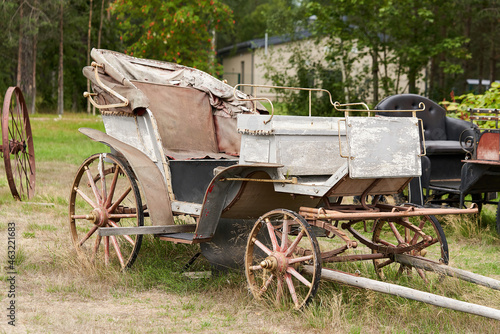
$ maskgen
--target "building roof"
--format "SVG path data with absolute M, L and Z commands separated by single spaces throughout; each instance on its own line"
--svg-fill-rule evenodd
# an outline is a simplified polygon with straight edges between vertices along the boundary
M 246 41 L 236 44 L 225 47 L 218 50 L 218 55 L 221 56 L 229 54 L 233 52 L 238 53 L 236 52 L 248 51 L 265 47 L 266 43 L 266 38 L 259 38 Z M 291 41 L 295 39 L 299 40 L 308 38 L 312 36 L 310 32 L 306 30 L 301 30 L 303 31 L 296 32 L 294 36 L 289 34 L 285 35 L 275 36 L 268 37 L 267 41 L 267 45 L 277 45 L 286 43 Z

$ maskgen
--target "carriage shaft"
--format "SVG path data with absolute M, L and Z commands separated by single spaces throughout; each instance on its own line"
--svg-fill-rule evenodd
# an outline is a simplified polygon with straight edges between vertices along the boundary
M 450 309 L 473 314 L 493 319 L 500 320 L 500 310 L 480 305 L 465 302 L 413 289 L 393 284 L 378 281 L 366 278 L 353 276 L 348 274 L 326 269 L 321 269 L 321 278 L 327 280 L 346 284 L 352 286 L 403 297 L 409 299 L 415 300 L 429 304 Z M 306 265 L 302 269 L 307 273 L 312 274 L 314 270 L 313 266 Z
M 463 270 L 451 267 L 422 258 L 407 255 L 403 254 L 394 254 L 394 260 L 399 263 L 423 269 L 429 271 L 433 271 L 437 273 L 457 278 L 473 283 L 485 286 L 496 290 L 500 290 L 500 281 L 491 278 L 476 274 Z

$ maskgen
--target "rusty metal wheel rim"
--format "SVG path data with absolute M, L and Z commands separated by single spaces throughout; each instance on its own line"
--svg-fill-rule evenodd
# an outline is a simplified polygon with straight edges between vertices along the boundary
M 434 216 L 422 216 L 414 218 L 420 219 L 416 226 L 425 232 L 427 236 L 432 236 L 432 241 L 424 248 L 403 253 L 409 255 L 421 257 L 443 264 L 448 264 L 449 254 L 447 241 L 441 226 Z M 391 222 L 384 219 L 379 219 L 374 223 L 374 227 L 372 241 L 377 244 L 393 247 L 402 247 L 415 245 L 423 240 L 421 236 L 405 227 L 398 224 L 397 221 Z M 396 262 L 391 258 L 387 259 L 374 259 L 373 263 L 377 274 L 381 279 L 385 279 L 384 270 Z M 414 270 L 427 283 L 427 276 L 424 270 L 397 263 L 398 267 L 398 274 L 403 274 L 411 275 Z
M 71 190 L 69 211 L 70 229 L 73 242 L 77 251 L 93 263 L 97 264 L 102 263 L 107 266 L 114 266 L 123 270 L 131 267 L 137 257 L 142 241 L 142 235 L 98 236 L 98 227 L 132 227 L 144 225 L 144 213 L 139 189 L 130 169 L 113 155 L 103 153 L 93 155 L 85 160 L 77 172 Z
M 21 90 L 17 87 L 10 87 L 7 91 L 4 99 L 2 115 L 2 151 L 7 178 L 10 190 L 13 196 L 16 200 L 30 199 L 34 196 L 36 173 L 33 140 L 27 107 Z
M 248 239 L 245 257 L 245 271 L 250 290 L 256 299 L 266 299 L 279 306 L 292 304 L 295 309 L 299 309 L 306 305 L 314 296 L 318 288 L 321 274 L 321 262 L 319 246 L 310 226 L 301 216 L 291 211 L 283 209 L 277 209 L 269 212 L 259 218 L 251 232 Z M 300 271 L 302 265 L 310 265 L 315 269 L 311 276 Z

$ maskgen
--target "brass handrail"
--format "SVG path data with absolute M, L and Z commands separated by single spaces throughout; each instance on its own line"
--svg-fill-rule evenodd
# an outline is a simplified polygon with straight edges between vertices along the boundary
M 104 68 L 104 66 L 93 61 L 90 66 L 94 67 L 95 76 L 96 80 L 100 87 L 101 87 L 109 93 L 117 98 L 123 102 L 121 103 L 112 104 L 104 105 L 100 105 L 95 102 L 92 96 L 96 96 L 99 94 L 95 93 L 83 92 L 83 96 L 89 100 L 93 106 L 99 109 L 103 109 L 116 108 L 125 107 L 129 105 L 129 100 L 113 90 L 105 85 L 100 79 L 98 73 L 97 67 Z
M 329 96 L 330 102 L 333 106 L 333 103 L 331 94 L 328 90 L 317 88 L 310 88 L 292 87 L 280 86 L 266 85 L 244 84 L 237 84 L 234 88 L 233 95 L 237 100 L 244 101 L 250 101 L 254 102 L 254 109 L 255 107 L 255 101 L 262 101 L 264 100 L 269 102 L 271 106 L 271 114 L 270 118 L 266 121 L 264 121 L 264 125 L 270 122 L 274 115 L 274 107 L 270 99 L 262 97 L 256 97 L 258 96 L 247 98 L 243 98 L 236 95 L 238 91 L 236 87 L 244 87 L 261 88 L 278 89 L 282 89 L 304 91 L 309 91 L 309 117 L 313 116 L 311 110 L 312 109 L 311 98 L 311 94 L 314 90 L 314 92 L 326 92 Z
M 419 102 L 418 109 L 404 110 L 398 109 L 400 110 L 377 110 L 371 109 L 363 102 L 351 103 L 341 104 L 337 101 L 333 103 L 334 108 L 338 111 L 344 111 L 347 118 L 349 112 L 369 112 L 367 113 L 374 112 L 410 112 L 412 113 L 412 117 L 416 117 L 416 112 L 423 111 L 425 110 L 425 105 L 423 102 Z M 349 107 L 352 106 L 362 106 L 366 109 L 359 109 L 341 108 L 344 107 Z

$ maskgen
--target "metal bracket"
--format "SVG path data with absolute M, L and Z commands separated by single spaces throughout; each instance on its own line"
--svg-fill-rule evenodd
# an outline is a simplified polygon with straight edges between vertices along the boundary
M 421 132 L 422 136 L 422 140 L 423 150 L 424 151 L 423 154 L 420 154 L 418 155 L 419 157 L 426 156 L 426 152 L 425 139 L 424 132 L 423 121 L 422 119 L 418 119 L 418 123 L 420 123 Z M 418 127 L 418 124 L 417 125 Z
M 340 122 L 344 122 L 345 123 L 346 133 L 346 141 L 347 139 L 347 124 L 346 119 L 339 119 L 338 122 L 339 136 L 338 134 L 339 146 L 339 153 L 342 158 L 348 158 L 349 160 L 350 156 L 348 155 L 349 156 L 344 156 L 342 153 L 341 141 L 340 130 Z

